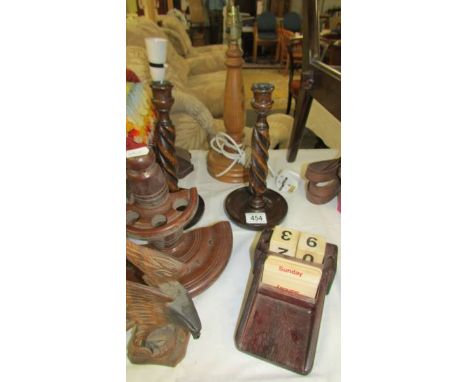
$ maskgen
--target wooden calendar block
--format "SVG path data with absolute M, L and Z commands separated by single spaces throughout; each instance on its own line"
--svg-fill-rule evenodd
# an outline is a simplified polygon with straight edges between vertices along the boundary
M 265 262 L 262 278 L 262 283 L 272 286 L 281 290 L 288 291 L 295 294 L 299 294 L 314 299 L 316 295 L 317 290 L 322 274 L 322 267 L 317 264 L 307 264 L 279 256 L 269 255 Z
M 324 238 L 318 235 L 305 232 L 301 232 L 298 242 L 295 257 L 309 262 L 314 263 L 322 264 L 325 255 L 326 241 Z
M 309 263 L 299 259 L 272 254 L 269 249 L 273 229 L 267 228 L 262 233 L 254 253 L 253 273 L 235 336 L 235 342 L 238 349 L 256 357 L 301 374 L 305 375 L 311 372 L 314 362 L 326 295 L 331 288 L 336 271 L 337 263 L 338 249 L 336 245 L 327 242 L 325 257 L 322 264 Z M 276 264 L 274 257 L 293 263 L 294 267 L 300 264 L 313 269 L 317 268 L 321 270 L 323 276 L 319 278 L 319 282 L 315 298 L 306 297 L 295 293 L 294 287 L 303 285 L 299 283 L 291 289 L 284 286 L 282 277 L 274 286 L 265 283 L 271 275 L 265 268 L 269 269 Z M 303 268 L 293 268 L 299 270 Z
M 276 253 L 287 256 L 295 257 L 295 254 L 300 235 L 299 231 L 293 229 L 277 226 L 273 229 L 273 233 L 270 242 L 269 250 Z

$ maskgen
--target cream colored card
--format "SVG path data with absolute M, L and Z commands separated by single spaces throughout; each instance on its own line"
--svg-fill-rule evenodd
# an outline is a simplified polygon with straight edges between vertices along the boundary
M 295 257 L 295 254 L 300 234 L 301 233 L 297 230 L 292 229 L 279 226 L 276 226 L 273 231 L 273 233 L 270 242 L 269 250 L 273 252 L 287 256 Z
M 301 232 L 298 242 L 296 253 L 295 257 L 309 262 L 314 263 L 322 264 L 324 259 L 326 244 L 326 240 L 322 236 L 305 232 Z
M 308 297 L 315 298 L 316 293 L 322 274 L 322 269 L 320 265 L 316 264 L 307 264 L 290 259 L 281 257 L 279 256 L 269 255 L 265 261 L 262 279 L 262 283 L 264 283 L 282 290 L 288 290 L 294 293 L 300 294 Z

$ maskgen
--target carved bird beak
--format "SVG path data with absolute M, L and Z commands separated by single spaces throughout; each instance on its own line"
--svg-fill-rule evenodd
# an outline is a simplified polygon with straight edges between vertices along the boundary
M 180 325 L 186 327 L 191 332 L 194 339 L 200 338 L 201 326 L 200 319 L 192 300 L 183 286 L 176 281 L 157 286 L 166 293 L 170 294 L 175 299 L 167 305 L 169 314 L 174 321 Z

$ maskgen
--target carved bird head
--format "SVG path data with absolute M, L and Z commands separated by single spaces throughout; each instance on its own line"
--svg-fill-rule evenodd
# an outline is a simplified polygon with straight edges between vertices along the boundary
M 201 323 L 193 302 L 182 285 L 176 281 L 170 281 L 160 284 L 156 287 L 149 286 L 137 283 L 131 281 L 127 281 L 127 319 L 134 324 L 149 327 L 157 327 L 172 323 L 183 327 L 190 331 L 195 339 L 200 337 Z
M 197 312 L 192 300 L 183 286 L 178 281 L 169 281 L 158 286 L 161 291 L 173 298 L 173 301 L 167 305 L 169 314 L 172 319 L 181 326 L 186 327 L 191 332 L 194 339 L 200 338 L 201 323 Z

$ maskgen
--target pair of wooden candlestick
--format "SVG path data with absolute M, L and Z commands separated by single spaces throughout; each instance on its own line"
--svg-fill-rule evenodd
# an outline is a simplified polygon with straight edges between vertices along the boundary
M 238 189 L 229 194 L 225 201 L 226 212 L 230 219 L 238 225 L 248 229 L 260 230 L 266 227 L 278 225 L 284 218 L 288 209 L 286 200 L 279 193 L 267 188 L 269 136 L 269 127 L 267 121 L 267 116 L 271 109 L 273 103 L 272 99 L 273 85 L 265 83 L 257 83 L 252 86 L 253 96 L 252 105 L 257 114 L 257 118 L 252 137 L 252 148 L 251 163 L 249 173 L 249 186 Z M 175 130 L 169 117 L 170 109 L 174 101 L 171 94 L 172 85 L 169 81 L 152 82 L 153 96 L 153 103 L 159 117 L 156 127 L 154 143 L 157 161 L 161 166 L 168 183 L 169 191 L 173 192 L 180 191 L 177 182 L 177 170 L 178 160 L 175 147 Z M 199 201 L 197 212 L 192 222 L 198 221 L 203 213 L 204 207 L 203 199 L 198 195 Z

